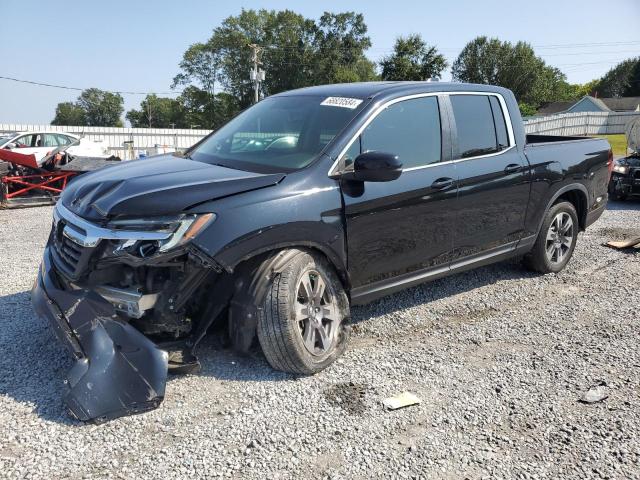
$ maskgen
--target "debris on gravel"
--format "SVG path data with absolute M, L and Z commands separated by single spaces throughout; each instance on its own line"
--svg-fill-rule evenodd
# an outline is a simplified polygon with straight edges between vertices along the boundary
M 634 232 L 640 224 L 640 202 L 611 203 L 602 218 L 579 238 L 574 256 L 564 272 L 542 276 L 525 271 L 516 260 L 431 282 L 352 310 L 353 332 L 347 353 L 329 369 L 309 378 L 273 371 L 258 350 L 244 358 L 234 354 L 213 334 L 200 349 L 201 374 L 170 377 L 164 403 L 155 411 L 94 426 L 71 420 L 62 407 L 63 379 L 72 362 L 47 325 L 33 314 L 29 293 L 50 228 L 51 207 L 0 211 L 0 353 L 0 478 L 147 478 L 154 479 L 221 478 L 339 479 L 354 478 L 640 478 L 640 338 L 638 285 L 640 258 L 636 250 L 619 251 L 601 246 L 617 232 Z M 410 408 L 388 411 L 381 401 L 402 391 L 414 392 L 423 402 Z M 606 382 L 607 400 L 589 404 L 576 402 L 594 386 L 603 387 Z
M 409 392 L 404 392 L 400 394 L 392 397 L 385 398 L 382 402 L 385 407 L 390 410 L 395 410 L 415 405 L 421 403 L 421 399 L 415 395 Z
M 606 385 L 599 385 L 589 389 L 581 398 L 580 401 L 588 404 L 600 402 L 608 398 L 608 394 L 606 389 Z

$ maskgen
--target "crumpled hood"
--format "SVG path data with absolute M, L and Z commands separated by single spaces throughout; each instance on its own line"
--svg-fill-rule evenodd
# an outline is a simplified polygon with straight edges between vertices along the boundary
M 209 164 L 175 156 L 164 156 L 126 162 L 76 177 L 64 190 L 60 200 L 64 206 L 78 215 L 87 219 L 102 220 L 117 215 L 161 215 L 181 212 L 187 208 L 199 203 L 277 184 L 284 178 L 285 174 L 262 174 L 242 171 Z
M 617 162 L 623 164 L 623 165 L 627 165 L 634 168 L 640 167 L 640 157 L 633 157 L 629 156 L 631 157 L 622 158 L 617 160 Z

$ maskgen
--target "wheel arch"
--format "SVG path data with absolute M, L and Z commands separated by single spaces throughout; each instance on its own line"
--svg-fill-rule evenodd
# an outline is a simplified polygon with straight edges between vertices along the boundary
M 276 257 L 280 252 L 284 252 L 288 250 L 299 250 L 308 251 L 320 255 L 325 258 L 334 270 L 341 281 L 346 292 L 350 291 L 350 281 L 347 268 L 339 255 L 326 246 L 313 242 L 298 242 L 284 242 L 263 247 L 244 254 L 243 256 L 237 258 L 227 266 L 232 272 L 248 264 L 262 263 L 270 258 Z
M 573 205 L 576 210 L 578 216 L 579 226 L 581 231 L 585 230 L 588 210 L 588 190 L 583 184 L 577 183 L 573 183 L 564 186 L 557 190 L 548 202 L 538 226 L 538 232 L 539 232 L 546 214 L 552 206 L 561 201 L 567 201 Z
M 328 253 L 326 249 L 312 243 L 295 242 L 297 243 L 281 244 L 261 248 L 245 255 L 237 260 L 233 265 L 230 273 L 233 283 L 233 293 L 229 303 L 229 312 L 228 323 L 230 340 L 235 350 L 244 353 L 248 352 L 255 336 L 261 303 L 265 297 L 274 275 L 283 271 L 291 260 L 303 252 L 307 252 L 322 256 L 334 270 L 340 281 L 345 292 L 349 295 L 347 287 L 349 283 L 346 269 L 342 270 L 336 260 L 336 256 Z

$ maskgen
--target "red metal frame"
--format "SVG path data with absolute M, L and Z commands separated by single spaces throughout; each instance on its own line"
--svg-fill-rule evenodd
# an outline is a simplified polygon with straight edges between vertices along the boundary
M 0 179 L 2 183 L 6 184 L 6 192 L 5 199 L 11 199 L 15 197 L 21 196 L 28 192 L 36 190 L 46 191 L 58 194 L 64 189 L 69 179 L 77 174 L 77 172 L 65 171 L 59 171 L 55 172 L 45 172 L 31 175 L 9 176 L 5 176 Z M 17 190 L 12 189 L 11 187 L 17 188 Z

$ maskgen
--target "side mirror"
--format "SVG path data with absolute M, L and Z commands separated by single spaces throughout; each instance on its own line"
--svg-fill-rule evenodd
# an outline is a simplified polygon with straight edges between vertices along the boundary
M 355 158 L 353 171 L 345 172 L 341 177 L 348 180 L 375 182 L 383 182 L 395 180 L 402 174 L 402 164 L 399 160 L 397 155 L 376 151 L 371 151 L 360 154 Z
M 8 150 L 11 150 L 16 148 L 18 144 L 11 142 L 7 144 L 6 144 L 4 148 Z

